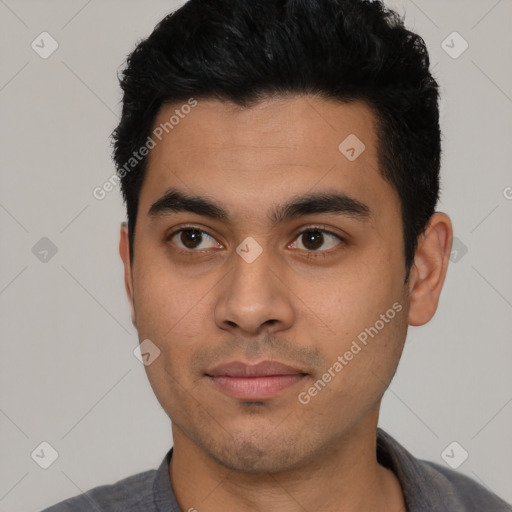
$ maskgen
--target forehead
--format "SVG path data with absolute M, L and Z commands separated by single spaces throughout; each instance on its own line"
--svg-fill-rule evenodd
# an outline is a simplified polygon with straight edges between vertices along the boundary
M 177 187 L 189 193 L 213 196 L 220 202 L 242 215 L 252 208 L 260 212 L 263 205 L 295 195 L 320 190 L 332 190 L 346 194 L 378 208 L 378 200 L 384 198 L 398 202 L 394 189 L 382 177 L 378 168 L 376 126 L 374 112 L 362 101 L 345 104 L 310 96 L 292 96 L 268 99 L 248 108 L 217 100 L 197 100 L 197 105 L 190 109 L 183 109 L 181 104 L 164 105 L 155 120 L 153 134 L 160 126 L 160 140 L 153 135 L 156 144 L 150 154 L 139 205 L 146 211 L 168 188 Z

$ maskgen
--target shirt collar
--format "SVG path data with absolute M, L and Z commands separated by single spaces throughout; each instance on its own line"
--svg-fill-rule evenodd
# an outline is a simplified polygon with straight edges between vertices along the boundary
M 377 433 L 377 459 L 380 464 L 394 472 L 401 486 L 408 512 L 422 512 L 426 510 L 433 510 L 441 512 L 448 512 L 456 510 L 464 510 L 464 506 L 456 496 L 456 490 L 448 479 L 433 467 L 423 461 L 417 459 L 393 438 L 379 427 Z

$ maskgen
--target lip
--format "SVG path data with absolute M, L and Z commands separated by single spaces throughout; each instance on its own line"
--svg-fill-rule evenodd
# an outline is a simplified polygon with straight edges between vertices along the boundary
M 307 374 L 299 369 L 274 361 L 266 361 L 250 365 L 236 361 L 219 365 L 206 373 L 207 378 L 221 391 L 235 398 L 243 400 L 261 400 L 271 398 L 301 381 Z

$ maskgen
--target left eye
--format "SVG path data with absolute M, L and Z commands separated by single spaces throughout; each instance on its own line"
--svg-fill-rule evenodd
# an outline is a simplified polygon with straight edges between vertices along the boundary
M 323 245 L 323 250 L 328 250 L 334 247 L 342 241 L 340 237 L 326 231 L 318 229 L 311 229 L 302 232 L 290 246 L 290 247 L 309 251 L 318 251 Z
M 188 229 L 183 229 L 177 232 L 170 238 L 179 248 L 187 250 L 202 249 L 208 249 L 216 247 L 223 247 L 215 239 L 205 232 L 199 229 L 187 228 Z

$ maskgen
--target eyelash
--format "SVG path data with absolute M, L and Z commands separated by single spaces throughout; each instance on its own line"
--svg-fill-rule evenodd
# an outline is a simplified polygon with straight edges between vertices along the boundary
M 313 231 L 318 231 L 324 234 L 330 235 L 338 239 L 342 246 L 347 245 L 347 240 L 339 235 L 321 226 L 311 226 L 303 229 L 295 234 L 291 243 L 295 242 L 303 234 Z M 205 234 L 215 240 L 217 239 L 206 231 L 194 225 L 185 225 L 174 231 L 167 236 L 166 235 L 165 241 L 167 242 L 171 241 L 174 236 L 188 230 L 196 230 L 203 234 Z M 309 259 L 326 258 L 338 249 L 331 249 L 322 251 L 320 250 L 316 251 L 310 250 L 310 251 L 298 249 L 300 251 L 304 252 L 305 257 Z M 176 247 L 175 249 L 178 254 L 194 257 L 195 255 L 208 253 L 209 250 L 186 250 Z

